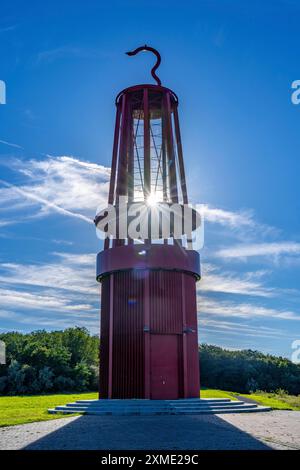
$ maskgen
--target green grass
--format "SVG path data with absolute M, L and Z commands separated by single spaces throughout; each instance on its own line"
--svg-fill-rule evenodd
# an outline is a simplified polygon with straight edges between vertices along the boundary
M 271 407 L 272 409 L 285 410 L 289 410 L 300 411 L 300 395 L 296 396 L 288 395 L 284 393 L 277 394 L 277 393 L 258 392 L 251 394 L 239 394 L 237 393 L 214 389 L 209 389 L 201 388 L 201 398 L 229 398 L 235 401 L 237 395 L 243 397 L 252 399 L 258 403 L 265 406 Z
M 66 417 L 67 415 L 60 414 L 52 415 L 47 412 L 48 408 L 51 408 L 81 399 L 97 399 L 97 393 L 79 393 L 77 394 L 60 394 L 52 395 L 30 396 L 20 396 L 0 397 L 0 427 L 27 423 L 54 419 Z
M 202 388 L 201 391 L 201 398 L 228 398 L 232 400 L 237 400 L 235 397 L 233 392 L 229 392 L 221 390 L 215 389 L 210 389 Z
M 289 410 L 300 411 L 300 396 L 294 396 L 285 394 L 281 394 L 261 392 L 257 392 L 252 394 L 241 394 L 242 397 L 246 397 L 254 400 L 260 404 L 266 406 L 268 406 L 274 409 L 283 410 Z

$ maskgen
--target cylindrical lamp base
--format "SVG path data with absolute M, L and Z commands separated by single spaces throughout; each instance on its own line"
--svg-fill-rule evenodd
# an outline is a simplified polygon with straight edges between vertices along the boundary
M 171 399 L 198 397 L 200 388 L 197 328 L 196 279 L 191 273 L 159 269 L 132 269 L 124 271 L 116 271 L 105 275 L 102 279 L 100 360 L 100 385 L 99 394 L 100 398 L 126 398 Z

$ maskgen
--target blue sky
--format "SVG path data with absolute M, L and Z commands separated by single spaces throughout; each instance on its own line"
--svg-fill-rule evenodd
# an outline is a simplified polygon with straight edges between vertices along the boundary
M 181 128 L 189 192 L 192 202 L 206 204 L 205 245 L 202 254 L 203 279 L 198 285 L 199 340 L 229 348 L 249 348 L 290 357 L 292 340 L 299 339 L 300 315 L 300 233 L 299 146 L 300 107 L 291 103 L 291 83 L 300 78 L 299 52 L 300 48 L 299 26 L 300 4 L 296 1 L 197 1 L 177 2 L 113 1 L 108 2 L 55 0 L 51 2 L 10 2 L 1 7 L 0 30 L 0 77 L 7 85 L 7 104 L 0 107 L 0 331 L 62 328 L 73 325 L 83 325 L 97 333 L 99 322 L 99 289 L 94 278 L 95 253 L 102 248 L 91 223 L 96 207 L 106 197 L 114 126 L 114 97 L 121 89 L 137 83 L 152 82 L 149 72 L 154 60 L 148 53 L 130 59 L 123 53 L 146 43 L 160 50 L 162 59 L 159 75 L 164 85 L 171 88 L 179 95 Z

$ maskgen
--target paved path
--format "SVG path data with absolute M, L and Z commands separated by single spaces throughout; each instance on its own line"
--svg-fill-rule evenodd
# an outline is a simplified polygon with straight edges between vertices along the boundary
M 300 449 L 300 412 L 286 411 L 274 411 L 265 413 L 216 415 L 188 416 L 118 416 L 81 416 L 9 427 L 0 428 L 0 449 L 80 449 L 84 450 L 93 449 L 98 450 L 163 449 L 167 450 L 208 449 Z

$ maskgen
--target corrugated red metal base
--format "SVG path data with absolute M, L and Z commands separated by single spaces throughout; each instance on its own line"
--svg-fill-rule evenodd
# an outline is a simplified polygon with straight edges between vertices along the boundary
M 100 383 L 99 394 L 101 398 L 134 398 L 173 399 L 186 397 L 199 397 L 199 369 L 197 327 L 196 284 L 194 276 L 187 273 L 163 270 L 132 270 L 112 273 L 104 277 L 102 281 L 100 362 Z

